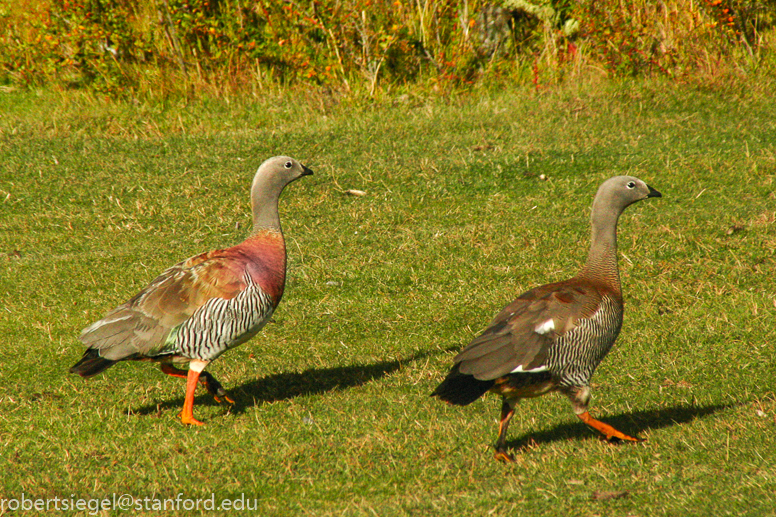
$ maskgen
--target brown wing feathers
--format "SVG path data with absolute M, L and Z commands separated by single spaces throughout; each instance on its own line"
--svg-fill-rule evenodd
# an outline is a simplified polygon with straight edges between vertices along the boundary
M 84 330 L 79 338 L 88 348 L 81 360 L 71 368 L 71 372 L 87 377 L 99 373 L 119 360 L 154 354 L 163 347 L 170 332 L 187 319 L 200 307 L 213 297 L 231 299 L 244 289 L 246 284 L 235 270 L 237 266 L 223 260 L 227 250 L 219 250 L 192 257 L 167 269 L 138 294 L 124 304 L 111 311 L 102 319 Z
M 594 313 L 601 299 L 601 294 L 597 289 L 576 286 L 572 280 L 539 287 L 525 293 L 501 311 L 482 334 L 475 338 L 455 359 L 455 366 L 445 380 L 432 394 L 454 404 L 468 404 L 489 390 L 499 378 L 509 375 L 534 376 L 545 367 L 549 350 L 557 337 L 574 328 L 578 319 L 586 317 Z

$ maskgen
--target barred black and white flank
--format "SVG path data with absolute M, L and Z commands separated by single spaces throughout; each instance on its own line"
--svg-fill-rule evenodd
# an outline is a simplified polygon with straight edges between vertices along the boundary
M 245 342 L 258 333 L 271 317 L 284 293 L 286 266 L 286 249 L 278 213 L 279 196 L 286 185 L 313 172 L 292 158 L 279 156 L 265 161 L 255 174 L 251 191 L 251 203 L 253 211 L 253 231 L 246 240 L 236 246 L 196 255 L 166 270 L 129 301 L 111 311 L 102 319 L 83 330 L 80 337 L 87 349 L 82 358 L 69 370 L 84 377 L 96 375 L 117 362 L 127 360 L 142 360 L 160 362 L 164 373 L 187 379 L 187 391 L 181 418 L 184 424 L 202 424 L 193 417 L 194 390 L 200 382 L 214 395 L 232 402 L 218 382 L 204 368 L 227 350 Z M 188 363 L 188 372 L 174 365 Z

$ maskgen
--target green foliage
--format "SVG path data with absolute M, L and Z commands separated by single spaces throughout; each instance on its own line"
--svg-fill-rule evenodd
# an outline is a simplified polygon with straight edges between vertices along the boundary
M 544 21 L 543 35 L 539 40 L 548 69 L 556 71 L 579 51 L 585 55 L 585 64 L 601 66 L 606 72 L 616 76 L 648 76 L 657 74 L 685 78 L 695 75 L 699 72 L 724 73 L 731 69 L 748 69 L 754 50 L 773 50 L 772 43 L 767 43 L 763 34 L 773 30 L 774 3 L 770 0 L 727 2 L 722 0 L 650 2 L 641 0 L 617 1 L 603 1 L 597 2 L 541 2 L 521 9 L 533 13 Z M 532 5 L 523 0 L 508 0 L 508 5 Z
M 322 0 L 300 3 L 283 0 L 226 0 L 133 2 L 129 0 L 36 0 L 28 3 L 0 0 L 0 82 L 18 85 L 53 84 L 65 87 L 82 87 L 116 96 L 183 94 L 190 96 L 265 91 L 274 85 L 305 84 L 372 96 L 378 89 L 430 81 L 441 88 L 512 77 L 526 77 L 530 69 L 537 85 L 579 76 L 584 69 L 598 68 L 617 76 L 669 75 L 679 77 L 746 69 L 771 58 L 774 21 L 774 0 L 674 0 L 656 3 L 640 0 L 591 2 L 504 0 L 503 4 L 480 1 Z
M 310 81 L 320 84 L 349 86 L 350 81 L 366 82 L 371 91 L 381 75 L 396 83 L 417 79 L 425 62 L 431 62 L 444 75 L 459 66 L 458 10 L 445 3 L 417 5 L 390 1 L 355 0 L 344 2 L 317 0 L 303 6 L 282 0 L 268 0 L 251 4 L 232 0 L 193 1 L 169 0 L 143 13 L 134 3 L 121 0 L 93 0 L 83 1 L 57 0 L 50 4 L 38 3 L 35 12 L 6 10 L 7 29 L 0 43 L 8 53 L 2 64 L 7 79 L 20 83 L 57 79 L 67 83 L 84 82 L 101 91 L 121 87 L 140 88 L 143 75 L 131 66 L 143 62 L 149 69 L 178 70 L 191 80 L 239 82 L 255 75 L 268 74 L 278 82 Z

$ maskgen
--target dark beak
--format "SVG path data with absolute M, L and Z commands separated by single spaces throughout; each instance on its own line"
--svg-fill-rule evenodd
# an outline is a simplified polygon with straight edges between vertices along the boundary
M 652 186 L 647 185 L 649 192 L 647 196 L 648 197 L 662 197 L 662 194 L 658 191 L 651 187 Z
M 313 171 L 307 167 L 303 165 L 302 164 L 303 171 L 302 176 L 313 175 Z

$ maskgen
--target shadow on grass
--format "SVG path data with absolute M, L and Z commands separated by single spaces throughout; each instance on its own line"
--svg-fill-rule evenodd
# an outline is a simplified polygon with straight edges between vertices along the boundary
M 430 355 L 447 352 L 449 350 L 430 350 L 416 353 L 406 358 L 389 361 L 382 361 L 371 364 L 308 369 L 302 372 L 287 372 L 274 374 L 233 387 L 224 386 L 228 394 L 236 402 L 230 407 L 226 404 L 221 404 L 233 414 L 241 414 L 249 407 L 261 404 L 294 398 L 300 396 L 336 391 L 356 387 L 381 378 L 401 369 L 405 365 Z M 143 415 L 157 413 L 164 409 L 181 408 L 183 404 L 183 397 L 158 404 L 147 405 L 132 412 Z M 210 394 L 203 393 L 195 398 L 195 407 L 203 405 L 219 405 Z M 440 372 L 440 380 L 444 373 Z
M 689 422 L 697 418 L 701 418 L 717 412 L 735 407 L 735 404 L 712 404 L 703 406 L 687 404 L 649 410 L 643 410 L 613 415 L 598 415 L 591 413 L 594 417 L 612 426 L 626 434 L 638 437 L 640 432 L 668 427 Z M 526 433 L 523 437 L 507 442 L 507 448 L 516 452 L 539 445 L 564 440 L 579 440 L 589 438 L 603 437 L 596 431 L 587 426 L 579 420 L 575 420 L 548 430 L 532 433 Z M 520 421 L 513 421 L 513 425 Z

